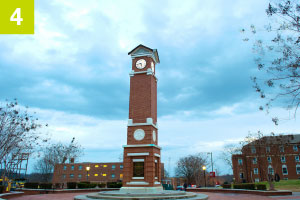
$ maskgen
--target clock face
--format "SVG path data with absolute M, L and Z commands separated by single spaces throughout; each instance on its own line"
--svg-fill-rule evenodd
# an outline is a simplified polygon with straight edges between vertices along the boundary
M 143 69 L 146 65 L 146 61 L 143 59 L 141 59 L 136 62 L 136 67 L 139 69 Z
M 153 139 L 154 143 L 156 140 L 156 133 L 154 129 L 153 131 L 152 135 Z
M 155 63 L 151 62 L 151 68 L 154 73 L 154 64 Z
M 144 130 L 140 129 L 136 129 L 138 130 L 135 130 L 134 135 L 134 139 L 139 141 L 143 139 L 144 139 L 145 135 L 145 134 Z

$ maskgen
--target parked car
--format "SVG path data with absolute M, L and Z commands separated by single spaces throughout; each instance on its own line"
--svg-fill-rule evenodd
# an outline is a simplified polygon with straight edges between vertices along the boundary
M 184 187 L 182 186 L 178 186 L 177 185 L 176 190 L 183 191 L 184 191 Z

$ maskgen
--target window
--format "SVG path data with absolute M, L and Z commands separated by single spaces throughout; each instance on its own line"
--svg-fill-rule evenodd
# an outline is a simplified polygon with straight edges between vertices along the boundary
M 144 162 L 134 162 L 133 165 L 133 177 L 144 177 Z
M 297 174 L 300 174 L 300 165 L 298 163 L 296 166 L 296 170 Z
M 107 167 L 107 165 L 103 165 L 103 167 Z
M 253 154 L 257 152 L 256 151 L 255 147 L 251 147 L 251 151 Z
M 240 173 L 240 179 L 243 179 L 244 177 L 244 173 Z
M 114 165 L 112 165 L 112 169 L 115 169 L 117 167 Z
M 64 174 L 62 176 L 64 180 L 66 177 L 66 175 Z
M 300 156 L 295 156 L 295 162 L 300 162 L 299 157 Z
M 74 178 L 74 174 L 70 174 L 70 178 Z
M 98 168 L 99 166 L 100 165 L 95 165 L 95 168 Z
M 282 166 L 282 171 L 283 175 L 287 175 L 288 173 L 287 166 L 285 165 Z
M 268 156 L 267 159 L 268 163 L 272 163 L 272 160 L 270 156 Z
M 293 149 L 296 153 L 298 150 L 298 149 L 297 145 L 293 145 Z
M 241 165 L 243 164 L 243 160 L 242 159 L 238 159 L 238 164 Z
M 80 170 L 82 170 L 82 165 L 79 165 L 78 168 Z
M 284 163 L 286 162 L 285 156 L 281 156 L 281 162 Z
M 280 148 L 280 152 L 284 152 L 284 147 L 282 146 L 278 147 Z
M 111 178 L 115 178 L 115 174 L 111 174 Z
M 120 179 L 123 179 L 123 174 L 120 174 Z
M 102 174 L 102 176 L 106 177 L 106 174 Z
M 74 165 L 72 165 L 71 168 L 71 170 L 74 170 Z
M 156 160 L 155 165 L 155 177 L 158 177 L 158 173 L 159 169 L 158 168 L 158 164 Z
M 94 174 L 95 177 L 99 176 L 97 175 L 99 174 Z
M 254 168 L 254 174 L 258 174 L 258 168 Z
M 255 182 L 259 182 L 259 178 L 255 178 Z
M 120 165 L 120 169 L 123 169 L 123 165 Z
M 253 164 L 257 164 L 257 158 L 255 156 L 253 159 Z
M 274 175 L 274 171 L 271 165 L 269 165 L 268 168 L 268 174 Z
M 64 165 L 63 170 L 67 170 L 67 166 Z
M 268 147 L 270 146 L 266 147 L 266 153 L 270 153 L 270 147 Z
M 288 180 L 288 178 L 286 177 L 282 178 L 285 180 Z
M 80 174 L 78 174 L 78 178 L 81 179 L 82 175 Z

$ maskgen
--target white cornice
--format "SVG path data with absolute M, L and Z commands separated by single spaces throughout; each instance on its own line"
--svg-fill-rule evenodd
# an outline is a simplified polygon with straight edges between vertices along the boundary
M 125 147 L 133 148 L 138 147 L 155 147 L 159 149 L 163 149 L 161 147 L 154 144 L 138 144 L 136 145 L 123 145 L 123 149 Z
M 158 130 L 157 123 L 156 126 L 153 122 L 153 119 L 151 118 L 147 118 L 146 121 L 146 123 L 133 123 L 133 120 L 131 119 L 128 120 L 128 125 L 127 125 L 128 127 L 137 126 L 147 126 L 151 125 L 152 126 Z

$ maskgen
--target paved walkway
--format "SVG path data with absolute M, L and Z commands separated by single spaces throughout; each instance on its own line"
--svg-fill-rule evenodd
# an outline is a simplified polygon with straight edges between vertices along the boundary
M 209 196 L 209 200 L 300 200 L 300 193 L 296 193 L 291 196 L 284 196 L 274 197 L 276 196 L 268 197 L 260 196 L 256 195 L 236 194 L 215 193 L 203 193 L 208 195 Z M 28 195 L 16 198 L 10 199 L 13 200 L 73 200 L 74 196 L 80 195 L 83 193 L 65 193 L 63 194 L 54 194 L 34 195 Z

